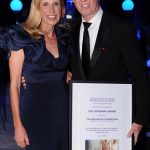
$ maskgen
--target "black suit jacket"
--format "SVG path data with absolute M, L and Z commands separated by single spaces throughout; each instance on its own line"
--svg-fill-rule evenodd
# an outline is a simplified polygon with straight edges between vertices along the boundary
M 148 124 L 149 112 L 148 107 L 150 107 L 149 103 L 150 99 L 149 94 L 150 94 L 150 90 L 147 72 L 146 67 L 141 55 L 139 47 L 137 42 L 136 37 L 132 29 L 132 26 L 120 18 L 117 17 L 104 12 L 102 18 L 97 37 L 93 53 L 90 64 L 90 69 L 87 81 L 88 79 L 89 81 L 116 82 L 127 82 L 129 78 L 129 74 L 132 76 L 133 82 L 135 101 L 134 100 L 135 105 L 134 109 L 136 113 L 134 115 L 134 121 L 140 124 Z M 71 69 L 73 76 L 73 80 L 86 80 L 85 77 L 82 66 L 79 49 L 79 35 L 81 22 L 80 18 L 73 26 L 71 31 L 72 31 L 71 35 L 72 41 L 73 54 L 71 58 Z

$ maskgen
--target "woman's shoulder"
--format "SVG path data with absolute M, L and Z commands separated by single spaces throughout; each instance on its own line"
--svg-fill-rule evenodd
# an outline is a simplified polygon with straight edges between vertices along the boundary
M 63 46 L 65 50 L 70 54 L 72 54 L 73 53 L 71 41 L 71 28 L 70 24 L 66 23 L 65 24 L 59 25 L 57 28 L 57 32 L 58 44 L 61 44 L 62 48 Z
M 23 28 L 22 24 L 16 24 L 11 26 L 3 28 L 2 30 L 3 30 L 1 35 L 3 35 L 3 40 L 1 45 L 1 39 L 0 42 L 0 47 L 1 47 L 8 50 L 8 52 L 13 51 L 17 51 L 23 48 L 26 59 L 30 60 L 31 61 L 35 61 L 39 59 L 43 52 L 44 47 L 43 40 L 44 39 L 40 40 L 31 38 L 31 37 L 27 31 Z
M 57 26 L 56 26 L 55 30 L 57 37 L 58 43 L 63 45 L 66 46 L 68 42 L 69 38 L 69 33 L 70 29 L 68 25 L 66 24 L 62 24 Z
M 7 27 L 0 28 L 0 32 L 1 36 L 2 36 L 6 39 L 5 40 L 7 39 L 8 40 L 15 40 L 15 39 L 23 41 L 31 41 L 32 39 L 28 32 L 24 29 L 21 23 L 16 23 L 18 24 L 14 24 L 10 26 L 5 26 Z
M 1 48 L 4 48 L 12 50 L 17 50 L 22 48 L 32 43 L 33 43 L 33 41 L 29 34 L 26 32 L 20 23 L 16 24 L 9 26 L 1 28 L 0 31 L 1 43 L 0 41 L 1 45 L 0 43 Z
M 61 38 L 69 35 L 70 29 L 71 31 L 71 26 L 69 24 L 65 23 L 66 24 L 61 24 L 57 26 L 56 25 L 56 30 L 57 34 L 59 37 L 57 38 L 60 38 L 61 36 Z
M 8 34 L 11 36 L 17 36 L 15 37 L 20 38 L 20 40 L 31 40 L 31 37 L 28 33 L 23 27 L 21 23 L 16 23 L 18 24 L 15 24 L 9 27 L 8 30 Z

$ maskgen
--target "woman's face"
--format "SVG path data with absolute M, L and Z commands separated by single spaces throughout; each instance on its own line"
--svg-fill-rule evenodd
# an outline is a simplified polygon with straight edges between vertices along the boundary
M 62 8 L 60 0 L 41 0 L 40 3 L 40 11 L 42 20 L 42 24 L 45 25 L 50 25 L 54 26 L 55 25 L 59 22 L 60 18 L 62 15 L 62 9 L 64 8 Z

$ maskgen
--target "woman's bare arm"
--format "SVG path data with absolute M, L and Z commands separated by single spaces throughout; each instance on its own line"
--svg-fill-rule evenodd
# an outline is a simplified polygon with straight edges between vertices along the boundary
M 23 147 L 24 147 L 29 144 L 26 132 L 22 124 L 20 114 L 20 109 L 19 105 L 20 101 L 20 91 L 21 79 L 22 69 L 24 61 L 24 53 L 22 49 L 21 50 L 15 51 L 11 51 L 11 55 L 9 60 L 10 76 L 10 93 L 11 105 L 13 117 L 14 122 L 15 134 L 15 139 L 18 146 Z

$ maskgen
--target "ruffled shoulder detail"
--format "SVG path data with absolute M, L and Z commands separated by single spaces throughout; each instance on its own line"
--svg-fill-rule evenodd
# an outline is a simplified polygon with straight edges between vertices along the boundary
M 64 24 L 61 26 L 57 26 L 56 28 L 56 32 L 58 40 L 59 45 L 63 47 L 63 49 L 66 49 L 67 53 L 70 54 L 72 53 L 72 49 L 70 37 L 70 33 L 71 29 L 69 24 Z
M 43 41 L 44 39 L 37 40 L 30 37 L 30 36 L 23 28 L 21 24 L 17 24 L 10 27 L 5 27 L 7 28 L 0 29 L 0 47 L 7 50 L 18 51 L 16 50 L 22 49 L 24 50 L 25 56 L 26 58 L 32 60 L 30 61 L 35 61 L 39 59 L 39 58 L 42 54 L 43 50 Z
M 3 48 L 9 49 L 12 50 L 17 50 L 22 48 L 26 46 L 26 45 L 30 45 L 33 42 L 32 39 L 22 27 L 21 24 L 18 24 L 14 25 L 10 27 L 6 27 L 2 29 L 1 28 L 0 35 L 0 47 Z

